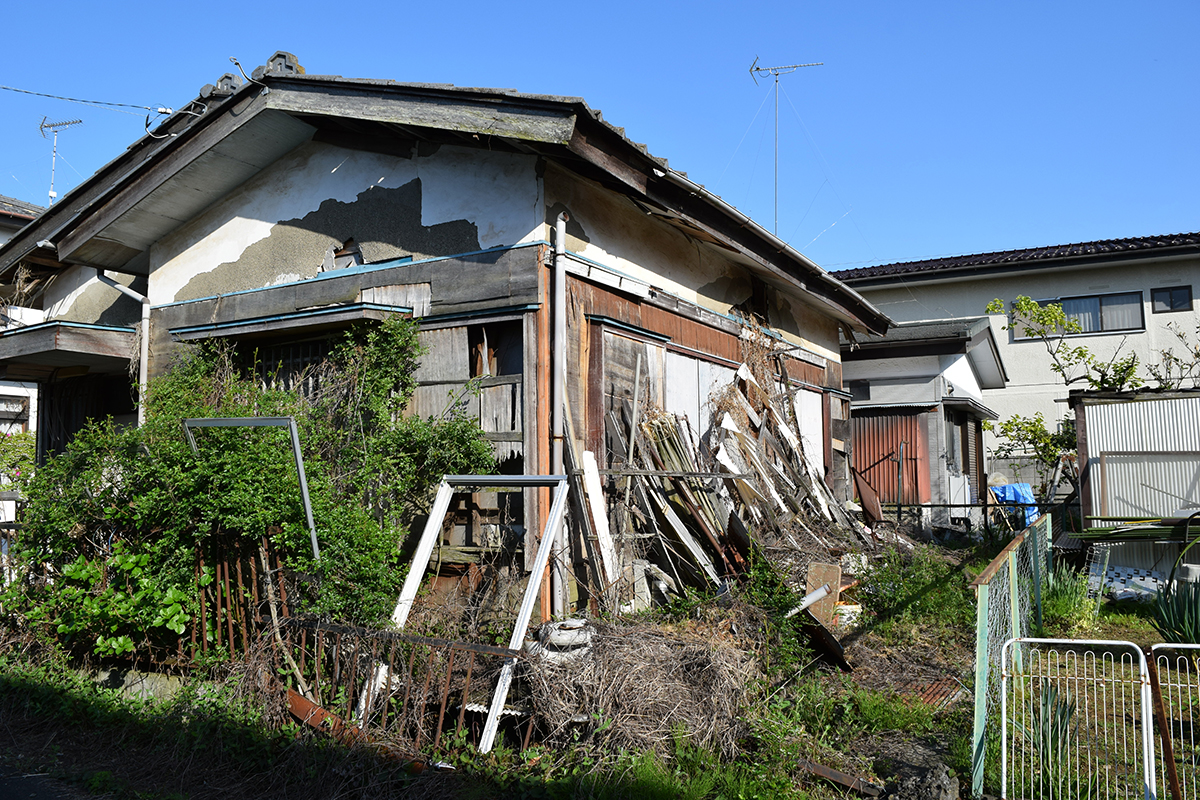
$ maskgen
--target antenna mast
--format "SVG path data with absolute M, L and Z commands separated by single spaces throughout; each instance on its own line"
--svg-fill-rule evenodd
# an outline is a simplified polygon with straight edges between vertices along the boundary
M 57 152 L 57 137 L 59 131 L 74 125 L 82 124 L 82 119 L 77 119 L 54 122 L 48 122 L 48 118 L 44 116 L 39 128 L 43 138 L 46 138 L 46 131 L 49 130 L 53 132 L 52 170 L 49 194 L 49 204 L 52 205 L 57 197 L 54 186 Z
M 778 131 L 779 113 L 779 76 L 783 74 L 789 74 L 801 68 L 820 66 L 824 63 L 820 62 L 767 67 L 759 67 L 757 56 L 749 71 L 756 84 L 758 75 L 768 73 L 774 76 L 775 110 L 775 215 L 774 235 L 778 235 L 778 167 L 779 135 Z

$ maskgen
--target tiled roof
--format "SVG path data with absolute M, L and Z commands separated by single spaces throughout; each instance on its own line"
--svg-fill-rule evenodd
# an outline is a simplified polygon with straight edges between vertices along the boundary
M 44 210 L 42 207 L 6 196 L 0 195 L 0 214 L 27 218 L 31 219 L 41 214 Z
M 887 264 L 832 272 L 835 277 L 850 284 L 873 279 L 883 279 L 896 276 L 936 277 L 935 273 L 983 272 L 1013 269 L 1047 268 L 1057 266 L 1065 266 L 1076 260 L 1092 261 L 1106 257 L 1135 257 L 1141 255 L 1157 255 L 1151 251 L 1179 250 L 1200 252 L 1200 232 L 1106 240 L 931 259 Z

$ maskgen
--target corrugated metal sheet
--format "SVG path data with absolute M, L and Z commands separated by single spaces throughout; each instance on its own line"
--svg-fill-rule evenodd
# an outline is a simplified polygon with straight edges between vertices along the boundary
M 1188 502 L 1200 504 L 1200 396 L 1086 405 L 1086 422 L 1088 466 L 1093 515 L 1162 517 L 1186 506 Z
M 1200 453 L 1100 453 L 1097 459 L 1088 458 L 1099 466 L 1091 471 L 1093 505 L 1098 505 L 1097 513 L 1103 516 L 1143 516 L 1147 518 L 1158 518 L 1169 515 L 1191 504 L 1200 508 Z
M 868 409 L 852 409 L 853 465 L 877 493 L 881 502 L 896 503 L 897 466 L 894 459 L 898 456 L 901 442 L 905 442 L 901 502 L 908 504 L 930 502 L 928 441 L 926 427 L 923 423 L 924 411 L 911 409 Z
M 1200 452 L 1200 396 L 1192 397 L 1086 405 L 1086 412 L 1089 455 L 1101 452 L 1126 451 L 1159 452 Z

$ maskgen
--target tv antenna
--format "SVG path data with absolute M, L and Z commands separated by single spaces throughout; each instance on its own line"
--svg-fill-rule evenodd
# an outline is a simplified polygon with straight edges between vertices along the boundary
M 778 129 L 779 117 L 779 76 L 783 74 L 789 74 L 801 68 L 820 66 L 824 63 L 819 62 L 768 67 L 759 67 L 757 56 L 749 71 L 757 86 L 757 78 L 759 74 L 771 74 L 774 78 L 775 108 L 775 176 L 775 216 L 774 235 L 778 235 L 778 195 L 779 133 Z
M 53 131 L 53 137 L 52 169 L 49 196 L 49 204 L 53 205 L 57 195 L 54 189 L 55 174 L 57 153 L 57 139 L 59 131 L 75 125 L 82 124 L 82 119 L 77 119 L 67 120 L 56 122 L 49 122 L 47 117 L 44 116 L 39 128 L 43 138 L 46 138 L 46 131 Z

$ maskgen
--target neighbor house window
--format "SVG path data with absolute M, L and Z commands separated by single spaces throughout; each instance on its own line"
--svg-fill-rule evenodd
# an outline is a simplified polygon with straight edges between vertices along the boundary
M 1043 305 L 1052 302 L 1060 303 L 1067 318 L 1079 324 L 1079 333 L 1093 333 L 1113 331 L 1139 330 L 1144 328 L 1142 301 L 1142 292 L 1129 292 L 1125 293 L 1091 296 L 1072 297 L 1041 301 Z
M 1191 311 L 1193 307 L 1191 285 L 1153 289 L 1151 293 L 1153 313 L 1165 313 L 1185 311 Z

